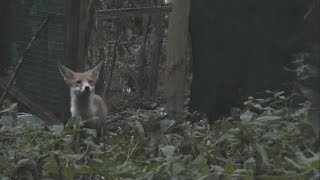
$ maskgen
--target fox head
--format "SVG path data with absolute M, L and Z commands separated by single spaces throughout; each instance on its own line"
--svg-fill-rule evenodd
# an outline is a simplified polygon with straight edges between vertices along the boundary
M 94 92 L 95 88 L 95 85 L 98 79 L 100 70 L 102 65 L 101 61 L 97 66 L 83 73 L 75 72 L 60 64 L 58 64 L 59 69 L 64 79 L 64 80 L 69 87 L 71 91 L 72 92 L 76 94 L 76 95 L 87 94 Z

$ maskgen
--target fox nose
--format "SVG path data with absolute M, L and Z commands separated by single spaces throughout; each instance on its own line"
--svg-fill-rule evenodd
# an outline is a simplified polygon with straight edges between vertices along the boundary
M 89 86 L 85 86 L 85 91 L 90 91 L 90 87 Z

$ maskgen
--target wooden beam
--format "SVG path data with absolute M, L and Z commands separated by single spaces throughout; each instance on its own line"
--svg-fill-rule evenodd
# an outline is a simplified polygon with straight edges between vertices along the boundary
M 39 116 L 43 121 L 52 122 L 59 122 L 61 121 L 57 118 L 49 111 L 42 106 L 34 102 L 36 102 L 36 101 L 24 95 L 23 91 L 16 87 L 14 87 L 12 86 L 8 92 L 10 95 L 16 98 L 23 104 L 31 110 L 32 112 L 33 113 Z M 0 89 L 6 90 L 6 85 L 9 80 L 6 77 L 6 79 L 0 77 Z
M 131 8 L 114 9 L 104 10 L 100 10 L 96 11 L 96 16 L 106 18 L 112 18 L 130 16 L 134 16 L 151 15 L 165 13 L 170 13 L 172 10 L 171 6 L 160 6 L 158 7 L 149 7 Z
M 86 10 L 88 0 L 78 1 L 80 0 L 68 0 L 65 4 L 65 26 L 64 49 L 64 60 L 61 62 L 69 68 L 75 71 L 83 71 L 85 66 L 85 59 L 83 50 L 84 50 L 85 21 L 86 13 L 85 8 Z
M 173 3 L 173 12 L 169 16 L 169 21 L 167 37 L 166 58 L 166 72 L 165 76 L 166 80 L 165 84 L 166 96 L 166 109 L 168 113 L 170 119 L 174 119 L 179 121 L 183 120 L 183 110 L 185 90 L 185 84 L 186 82 L 185 73 L 187 61 L 187 49 L 189 20 L 190 4 L 190 0 L 174 0 Z
M 80 71 L 84 71 L 85 67 L 85 56 L 86 52 L 85 43 L 86 38 L 85 36 L 86 32 L 87 20 L 86 22 L 87 10 L 89 0 L 66 0 L 65 3 L 65 26 L 64 49 L 64 58 L 61 63 L 65 65 L 69 68 L 73 70 L 78 72 Z M 65 122 L 71 117 L 70 110 L 70 92 L 65 85 L 64 90 L 64 98 L 62 99 L 61 106 L 62 118 Z

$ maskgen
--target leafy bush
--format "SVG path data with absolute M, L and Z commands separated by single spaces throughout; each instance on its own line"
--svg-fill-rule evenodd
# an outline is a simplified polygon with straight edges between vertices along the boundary
M 62 125 L 55 125 L 47 127 L 29 123 L 9 128 L 1 128 L 0 133 L 0 169 L 2 179 L 39 179 L 43 178 L 68 179 L 232 179 L 315 179 L 320 177 L 319 142 L 306 119 L 307 108 L 303 106 L 297 109 L 288 109 L 287 102 L 291 99 L 283 96 L 283 92 L 275 92 L 267 91 L 272 96 L 262 99 L 248 98 L 243 108 L 234 108 L 230 117 L 215 122 L 212 128 L 208 126 L 207 121 L 203 119 L 195 123 L 185 122 L 181 124 L 169 119 L 152 117 L 147 110 L 130 111 L 129 116 L 122 119 L 129 120 L 115 132 L 108 132 L 103 140 L 96 143 L 94 138 L 96 134 L 95 130 L 78 128 L 81 124 L 81 120 L 73 119 L 74 128 L 64 129 Z M 152 112 L 164 115 L 163 107 Z M 195 115 L 186 112 L 186 116 L 192 117 Z

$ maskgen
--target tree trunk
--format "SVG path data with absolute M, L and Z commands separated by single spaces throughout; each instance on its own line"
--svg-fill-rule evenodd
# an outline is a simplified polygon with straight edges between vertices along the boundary
M 161 55 L 163 31 L 163 16 L 162 14 L 152 15 L 152 23 L 154 27 L 153 39 L 151 57 L 151 64 L 149 80 L 149 85 L 150 95 L 152 96 L 156 91 L 158 86 L 159 72 L 159 64 L 161 59 Z M 154 0 L 156 1 L 155 5 L 160 7 L 163 1 L 164 0 Z
M 187 52 L 188 32 L 189 18 L 190 0 L 173 0 L 173 6 L 171 14 L 169 16 L 168 39 L 167 45 L 166 66 L 166 107 L 170 118 L 181 120 L 182 116 L 184 102 L 185 84 L 185 78 L 186 58 Z

